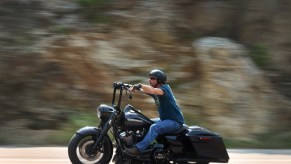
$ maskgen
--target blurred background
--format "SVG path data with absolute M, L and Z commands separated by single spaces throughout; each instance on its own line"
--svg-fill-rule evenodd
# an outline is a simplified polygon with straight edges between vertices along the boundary
M 138 82 L 147 83 L 149 71 L 155 68 L 163 69 L 167 74 L 169 83 L 182 109 L 188 125 L 199 125 L 221 134 L 228 148 L 291 148 L 291 101 L 291 0 L 259 0 L 253 1 L 235 0 L 229 1 L 207 0 L 161 0 L 157 1 L 145 0 L 0 0 L 0 9 L 0 145 L 66 145 L 76 130 L 86 125 L 97 126 L 96 107 L 102 103 L 111 104 L 112 84 L 116 80 L 134 84 Z M 135 94 L 133 100 L 124 99 L 123 106 L 129 102 L 149 117 L 157 117 L 154 102 L 151 98 Z

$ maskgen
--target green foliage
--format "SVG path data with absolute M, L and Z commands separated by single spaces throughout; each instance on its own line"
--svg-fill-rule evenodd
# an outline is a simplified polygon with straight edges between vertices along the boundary
M 70 33 L 71 31 L 68 27 L 62 26 L 56 26 L 55 28 L 55 32 L 56 32 L 60 34 L 65 34 L 65 35 Z
M 69 121 L 65 124 L 57 134 L 52 134 L 51 139 L 52 140 L 48 141 L 50 144 L 65 145 L 69 142 L 71 137 L 74 135 L 77 130 L 83 127 L 88 126 L 93 126 L 97 127 L 99 123 L 99 119 L 97 118 L 96 114 L 86 113 L 72 113 L 69 117 Z
M 84 126 L 96 126 L 97 123 L 99 123 L 99 121 L 96 114 L 94 113 L 95 114 L 81 113 L 82 114 L 74 113 L 76 114 L 72 114 L 69 118 L 70 121 L 69 122 L 70 126 L 78 128 L 78 127 L 80 128 Z
M 255 142 L 243 140 L 236 139 L 224 138 L 223 139 L 223 140 L 227 149 L 232 148 L 254 148 L 258 146 L 256 146 L 257 144 Z
M 103 14 L 99 14 L 101 15 L 96 15 L 96 17 L 91 21 L 94 23 L 101 23 L 106 24 L 111 22 L 111 19 L 107 16 Z
M 186 31 L 179 31 L 181 32 L 177 32 L 179 33 L 177 34 L 179 39 L 183 41 L 193 41 L 194 35 L 192 32 Z
M 282 133 L 277 132 L 268 133 L 257 135 L 251 140 L 245 140 L 233 138 L 227 138 L 222 135 L 223 140 L 225 144 L 228 149 L 233 148 L 260 148 L 265 149 L 263 148 L 274 149 L 280 149 L 291 148 L 290 138 L 291 134 L 290 132 Z M 74 113 L 69 116 L 69 121 L 56 133 L 52 133 L 48 138 L 50 139 L 44 144 L 63 145 L 67 145 L 71 138 L 75 133 L 79 129 L 86 126 L 97 126 L 99 124 L 99 120 L 96 116 L 96 114 L 84 113 Z M 202 121 L 197 118 L 193 119 L 193 117 L 185 114 L 186 123 L 189 125 L 196 125 L 208 128 L 208 126 L 204 125 Z M 0 144 L 5 145 L 6 138 L 0 136 Z M 110 138 L 113 138 L 112 134 L 109 132 Z M 211 130 L 213 129 L 208 129 Z
M 289 149 L 291 146 L 290 139 L 291 133 L 276 133 L 272 132 L 272 133 L 261 134 L 254 137 L 254 139 L 250 140 L 244 140 L 232 138 L 223 138 L 224 141 L 227 148 L 246 148 L 265 149 Z
M 200 118 L 198 114 L 196 115 L 189 114 L 191 113 L 189 112 L 183 111 L 184 118 L 187 125 L 195 125 L 202 126 L 203 122 L 202 118 L 201 117 Z
M 105 6 L 108 1 L 109 0 L 77 0 L 77 1 L 81 6 L 86 7 L 91 7 L 89 6 L 94 7 L 101 7 Z
M 110 22 L 110 21 L 109 17 L 104 14 L 106 7 L 107 9 L 109 5 L 109 1 L 107 0 L 77 0 L 77 2 L 82 8 L 81 13 L 85 19 L 87 19 L 93 23 L 106 23 Z
M 0 135 L 0 145 L 4 146 L 2 145 L 8 145 L 7 143 L 7 139 L 6 136 L 2 135 Z
M 268 52 L 266 47 L 262 45 L 254 45 L 252 46 L 251 46 L 250 50 L 250 54 L 255 63 L 260 67 L 265 68 L 266 68 L 270 57 L 270 54 Z

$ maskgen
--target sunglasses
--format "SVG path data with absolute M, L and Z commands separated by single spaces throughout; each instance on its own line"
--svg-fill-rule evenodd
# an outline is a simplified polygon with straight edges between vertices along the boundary
M 150 77 L 150 80 L 157 80 L 157 78 L 155 77 Z

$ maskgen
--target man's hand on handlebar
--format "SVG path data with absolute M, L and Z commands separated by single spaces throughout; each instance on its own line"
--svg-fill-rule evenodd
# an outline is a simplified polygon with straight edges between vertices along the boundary
M 137 83 L 139 84 L 135 84 L 130 87 L 129 91 L 133 92 L 136 91 L 140 91 L 142 87 L 141 83 Z

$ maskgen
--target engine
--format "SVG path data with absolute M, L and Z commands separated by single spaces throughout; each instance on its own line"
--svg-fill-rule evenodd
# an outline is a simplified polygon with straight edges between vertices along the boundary
M 141 113 L 134 109 L 131 105 L 127 105 L 124 110 L 124 118 L 123 129 L 124 130 L 119 133 L 119 137 L 121 140 L 122 144 L 126 147 L 130 147 L 141 141 L 147 133 L 147 131 L 154 122 L 154 121 L 149 119 Z M 166 150 L 164 145 L 155 143 L 156 144 L 151 145 L 148 148 L 149 151 L 146 151 L 147 157 L 151 157 L 152 163 L 166 163 L 163 161 L 167 160 L 166 157 L 168 151 Z
M 131 131 L 121 132 L 119 135 L 120 138 L 123 143 L 126 147 L 130 147 L 139 142 L 143 139 L 145 134 L 146 134 L 146 130 L 137 130 L 135 131 Z

